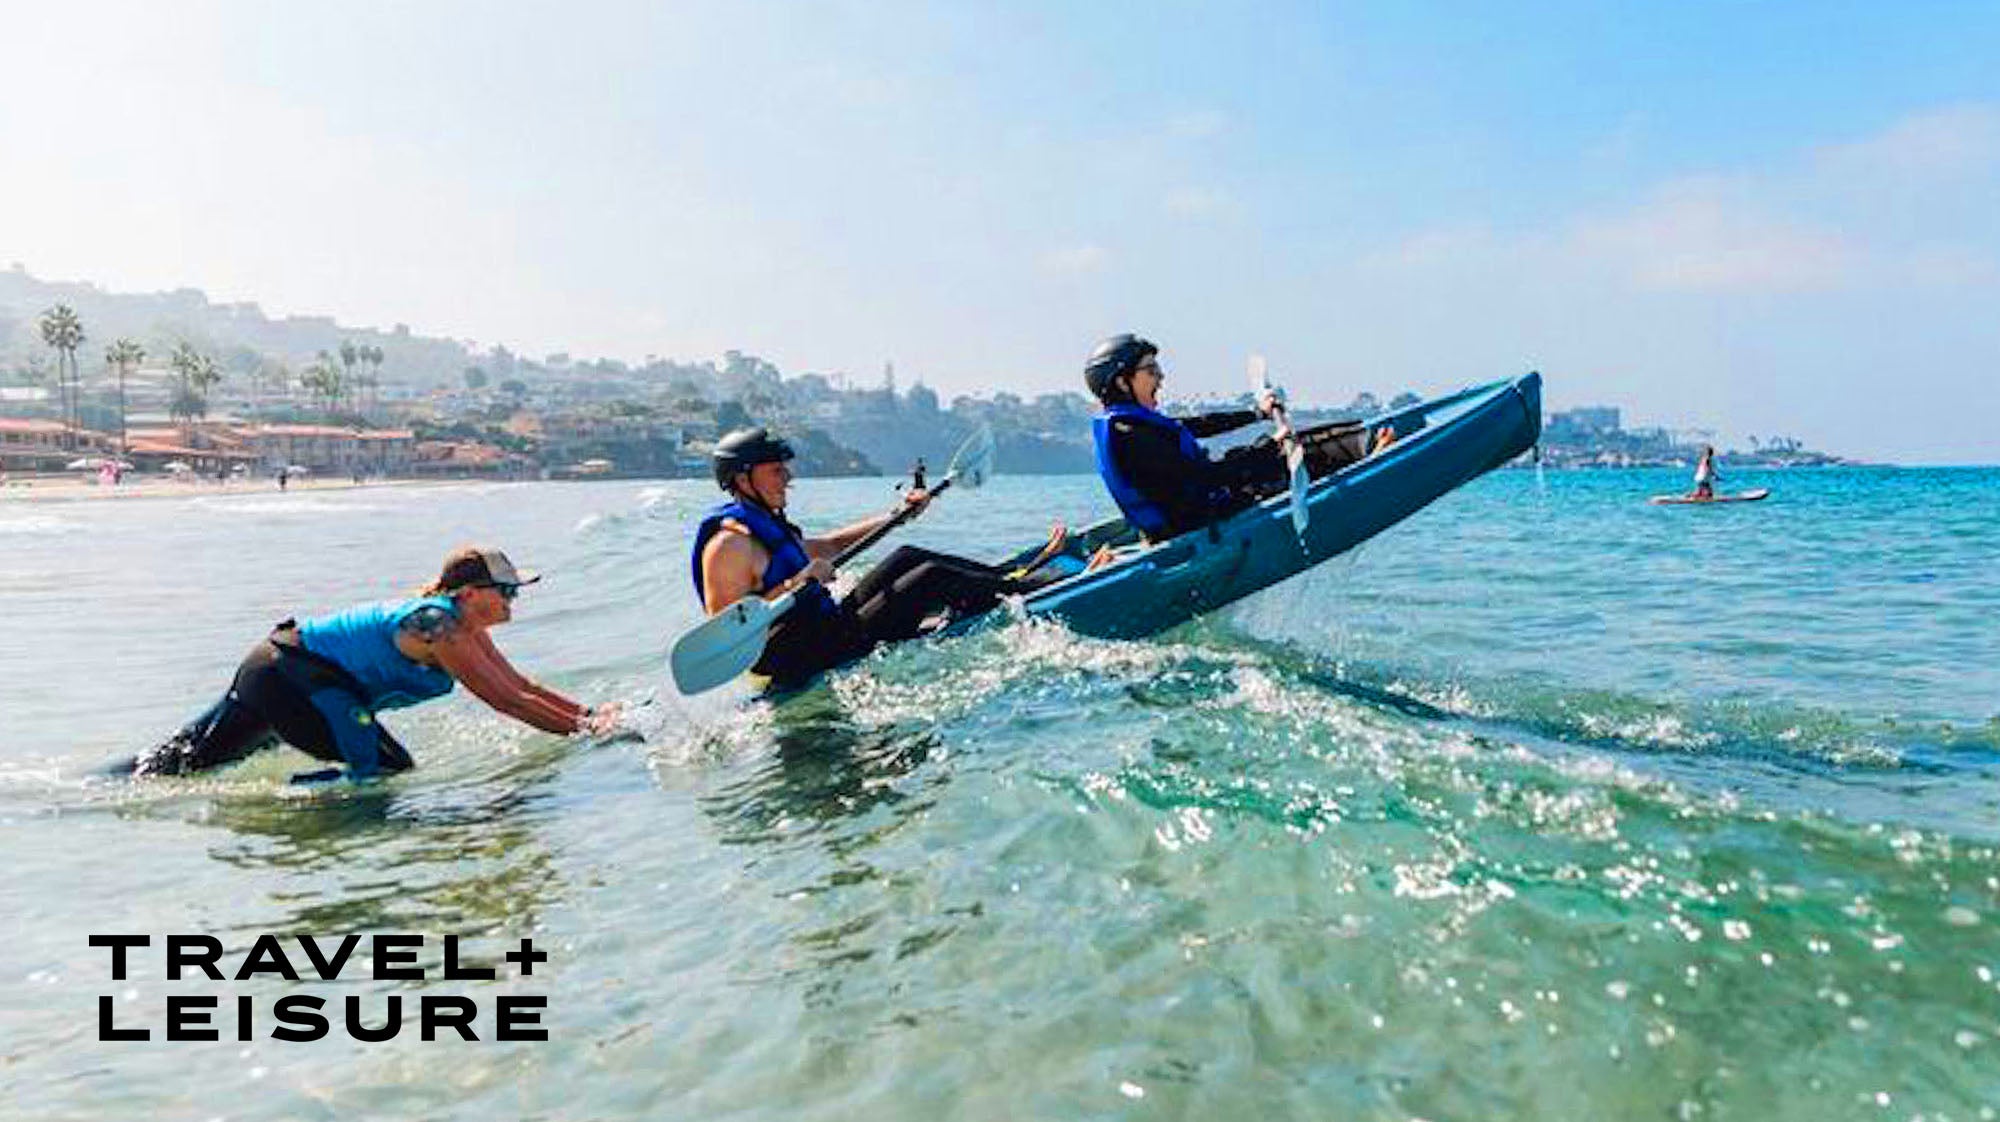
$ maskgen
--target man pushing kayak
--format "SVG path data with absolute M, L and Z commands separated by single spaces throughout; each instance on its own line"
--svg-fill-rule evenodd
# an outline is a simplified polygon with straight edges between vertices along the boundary
M 786 517 L 794 449 L 761 427 L 733 432 L 717 442 L 713 457 L 714 477 L 730 500 L 708 512 L 698 525 L 692 547 L 691 570 L 696 594 L 708 615 L 715 616 L 748 595 L 774 599 L 796 590 L 792 606 L 777 619 L 752 670 L 780 689 L 800 685 L 823 671 L 862 657 L 879 644 L 918 637 L 954 620 L 980 615 L 997 606 L 1002 596 L 1036 584 L 980 562 L 906 545 L 894 551 L 839 600 L 828 589 L 836 575 L 830 559 L 897 517 L 889 513 L 811 538 Z M 905 506 L 921 514 L 930 501 L 930 491 L 914 486 L 904 493 Z

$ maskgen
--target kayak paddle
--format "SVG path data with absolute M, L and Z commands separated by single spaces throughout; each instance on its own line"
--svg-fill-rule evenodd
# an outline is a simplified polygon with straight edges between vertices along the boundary
M 793 605 L 797 588 L 769 600 L 753 592 L 695 626 L 673 644 L 669 663 L 676 685 L 684 695 L 697 695 L 727 683 L 752 667 L 761 655 L 771 626 Z M 990 428 L 983 424 L 957 449 L 945 478 L 929 490 L 932 498 L 950 489 L 956 483 L 973 490 L 981 486 L 993 472 L 994 441 Z M 831 562 L 837 570 L 915 516 L 918 508 L 906 503 L 881 525 L 840 552 Z
M 1281 402 L 1276 402 L 1274 397 L 1273 422 L 1275 435 L 1279 441 L 1289 473 L 1288 489 L 1291 517 L 1295 532 L 1302 542 L 1309 523 L 1310 512 L 1306 501 L 1311 479 L 1305 465 L 1305 453 L 1294 432 Z M 1266 361 L 1262 355 L 1254 354 L 1249 358 L 1248 369 L 1253 395 L 1259 397 L 1273 393 L 1268 378 Z

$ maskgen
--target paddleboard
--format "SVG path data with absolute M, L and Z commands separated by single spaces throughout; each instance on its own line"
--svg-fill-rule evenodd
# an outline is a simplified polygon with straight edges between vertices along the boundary
M 1735 494 L 1718 495 L 1708 498 L 1700 498 L 1689 495 L 1662 495 L 1653 497 L 1648 501 L 1654 505 L 1702 505 L 1737 502 L 1753 502 L 1765 499 L 1770 493 L 1768 489 L 1759 488 Z

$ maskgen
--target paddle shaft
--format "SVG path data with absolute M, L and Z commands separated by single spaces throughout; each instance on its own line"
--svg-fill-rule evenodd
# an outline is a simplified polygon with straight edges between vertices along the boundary
M 798 585 L 769 600 L 755 594 L 744 597 L 701 622 L 674 642 L 669 663 L 677 684 L 684 693 L 693 694 L 715 688 L 754 666 L 772 626 L 795 602 L 802 586 Z M 990 430 L 982 426 L 953 456 L 952 469 L 930 493 L 932 497 L 945 491 L 962 478 L 972 489 L 980 487 L 991 470 L 992 444 Z M 917 514 L 921 507 L 906 500 L 904 505 L 827 562 L 837 570 Z
M 914 517 L 919 509 L 916 505 L 907 503 L 885 522 L 837 554 L 829 563 L 837 570 L 870 548 L 891 532 Z M 772 620 L 790 608 L 799 590 L 795 588 L 767 601 Z M 950 476 L 929 491 L 932 498 L 949 489 L 953 481 Z
M 1252 356 L 1250 372 L 1254 392 L 1271 401 L 1271 417 L 1288 476 L 1287 487 L 1293 525 L 1302 545 L 1310 517 L 1305 492 L 1310 484 L 1310 476 L 1305 466 L 1304 452 L 1282 403 L 1277 400 L 1270 386 L 1266 366 L 1261 356 Z
M 873 546 L 889 533 L 916 516 L 920 508 L 917 504 L 906 503 L 885 522 L 869 532 L 835 556 L 830 563 L 838 569 Z M 930 490 L 929 494 L 932 499 L 949 489 L 955 479 L 949 476 Z

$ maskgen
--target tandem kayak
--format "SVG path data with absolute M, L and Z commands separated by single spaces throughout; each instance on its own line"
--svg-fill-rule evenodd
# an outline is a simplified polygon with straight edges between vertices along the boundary
M 1648 500 L 1651 505 L 1704 505 L 1739 502 L 1752 502 L 1764 500 L 1770 493 L 1768 489 L 1758 488 L 1731 495 L 1716 495 L 1704 498 L 1689 494 L 1655 496 Z
M 1028 615 L 1059 620 L 1077 632 L 1110 639 L 1151 635 L 1241 599 L 1355 547 L 1465 483 L 1521 455 L 1538 441 L 1541 428 L 1540 375 L 1532 373 L 1493 382 L 1367 419 L 1368 432 L 1390 426 L 1399 437 L 1387 447 L 1314 481 L 1306 494 L 1310 520 L 1303 537 L 1294 532 L 1289 499 L 1282 493 L 1214 524 L 1161 543 L 1147 544 L 1121 519 L 1110 519 L 1077 534 L 1050 564 L 1073 574 L 1026 595 L 1021 604 Z M 1107 546 L 1112 552 L 1110 563 L 1085 571 L 1088 559 Z M 1026 565 L 1037 553 L 1028 549 L 1002 566 Z

